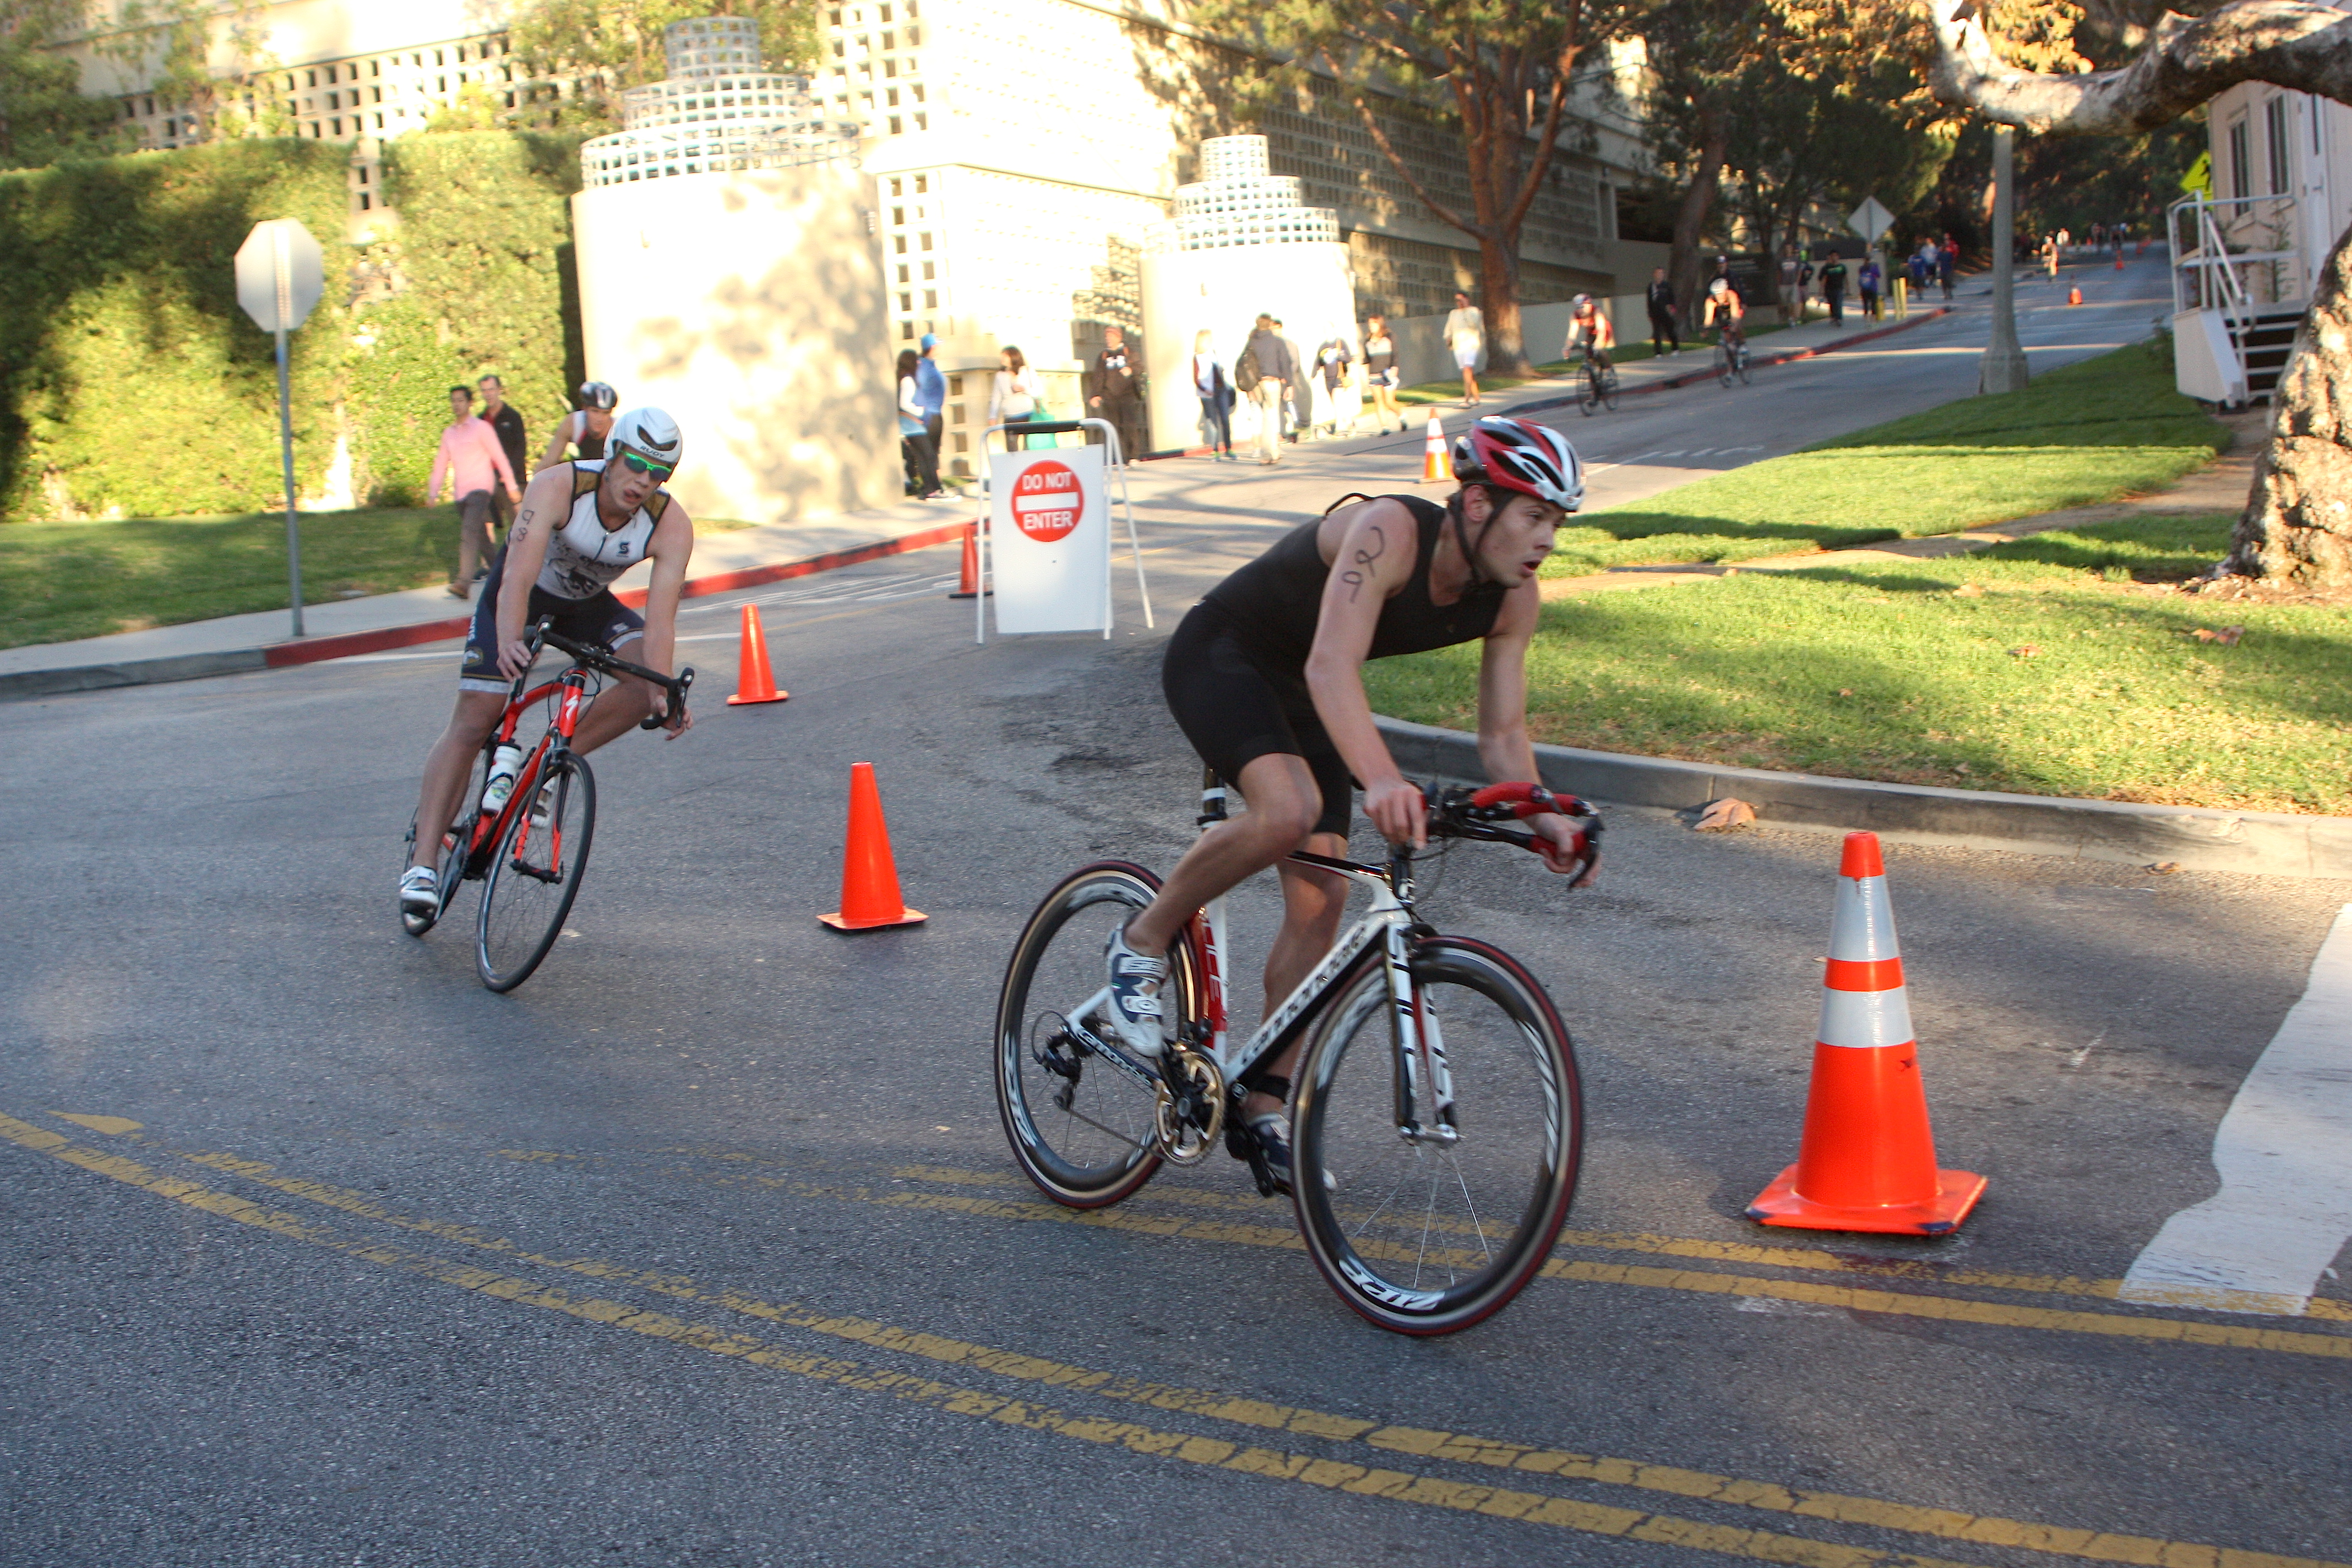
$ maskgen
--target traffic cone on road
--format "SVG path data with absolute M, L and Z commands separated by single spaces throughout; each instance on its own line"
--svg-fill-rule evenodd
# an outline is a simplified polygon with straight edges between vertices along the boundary
M 982 523 L 976 521 L 968 524 L 962 541 L 962 550 L 958 588 L 949 595 L 951 599 L 971 598 L 982 594 L 981 567 L 978 542 Z
M 2125 260 L 2119 247 L 2116 258 L 2115 270 L 2125 270 Z
M 1822 1006 L 1799 1158 L 1747 1207 L 1746 1217 L 1774 1226 L 1937 1236 L 1950 1232 L 1963 1221 L 1988 1184 L 1983 1175 L 1937 1168 L 1879 843 L 1874 834 L 1857 831 L 1844 840 Z
M 859 763 L 853 764 L 840 910 L 818 916 L 823 922 L 845 931 L 919 923 L 928 918 L 923 912 L 907 908 L 903 901 L 872 763 Z
M 2082 304 L 2084 298 L 2081 289 L 2077 286 L 2070 289 L 2068 301 L 2069 306 L 2078 306 Z
M 1426 427 L 1423 483 L 1442 483 L 1451 481 L 1453 476 L 1446 450 L 1442 418 L 1433 408 Z
M 747 603 L 742 606 L 738 692 L 726 700 L 729 705 L 757 704 L 787 700 L 789 694 L 774 687 L 760 619 L 755 606 Z

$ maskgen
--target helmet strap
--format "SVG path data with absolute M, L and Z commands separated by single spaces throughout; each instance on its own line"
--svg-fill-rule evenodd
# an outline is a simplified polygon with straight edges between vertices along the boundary
M 1469 591 L 1474 591 L 1489 584 L 1480 568 L 1477 552 L 1472 545 L 1466 533 L 1466 510 L 1463 500 L 1471 484 L 1475 483 L 1486 493 L 1492 508 L 1489 517 L 1482 526 L 1479 540 L 1480 547 L 1495 523 L 1500 507 L 1495 504 L 1495 488 L 1482 479 L 1465 483 L 1447 502 L 1447 514 L 1454 526 L 1458 547 L 1463 554 L 1469 577 Z

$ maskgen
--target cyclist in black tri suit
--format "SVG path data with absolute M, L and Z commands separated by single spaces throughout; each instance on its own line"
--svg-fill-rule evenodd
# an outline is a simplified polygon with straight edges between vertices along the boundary
M 1443 505 L 1412 495 L 1343 498 L 1318 521 L 1300 526 L 1210 592 L 1181 623 L 1166 649 L 1162 682 L 1174 718 L 1203 759 L 1244 796 L 1250 809 L 1205 833 L 1171 872 L 1162 892 L 1110 940 L 1108 955 L 1118 1031 L 1130 1050 L 1155 1058 L 1164 1047 L 1160 994 L 1169 948 L 1201 905 L 1272 865 L 1281 872 L 1286 917 L 1265 969 L 1268 1009 L 1277 1005 L 1331 948 L 1344 908 L 1345 879 L 1285 858 L 1297 848 L 1341 858 L 1352 813 L 1351 779 L 1361 782 L 1366 812 L 1390 842 L 1426 845 L 1426 810 L 1419 788 L 1403 778 L 1375 727 L 1360 674 L 1362 661 L 1481 640 L 1479 754 L 1494 782 L 1538 777 L 1526 721 L 1526 657 L 1541 607 L 1536 575 L 1560 522 L 1582 500 L 1580 466 L 1564 436 L 1535 423 L 1488 416 L 1455 442 L 1452 461 L 1462 488 Z M 1296 1043 L 1255 1076 L 1244 1115 L 1277 1179 L 1290 1174 L 1285 1102 Z M 1572 870 L 1582 849 L 1570 819 L 1549 814 L 1528 820 L 1554 871 Z

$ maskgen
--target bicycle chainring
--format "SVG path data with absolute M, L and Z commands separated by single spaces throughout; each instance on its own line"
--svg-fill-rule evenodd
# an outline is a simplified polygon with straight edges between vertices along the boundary
M 1161 1158 L 1185 1167 L 1201 1162 L 1215 1148 L 1224 1129 L 1226 1092 L 1222 1075 L 1212 1058 L 1179 1044 L 1163 1059 L 1160 1082 L 1156 1086 L 1154 1124 Z

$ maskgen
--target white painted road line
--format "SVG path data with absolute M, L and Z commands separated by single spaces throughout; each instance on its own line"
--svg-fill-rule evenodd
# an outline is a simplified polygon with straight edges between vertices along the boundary
M 2217 1195 L 2171 1216 L 2127 1272 L 2120 1294 L 2125 1300 L 2229 1311 L 2301 1315 L 2317 1281 L 2352 1235 L 2352 905 L 2340 912 L 2313 963 L 2305 991 L 2250 1072 L 2216 1132 L 2212 1159 L 2223 1184 Z

